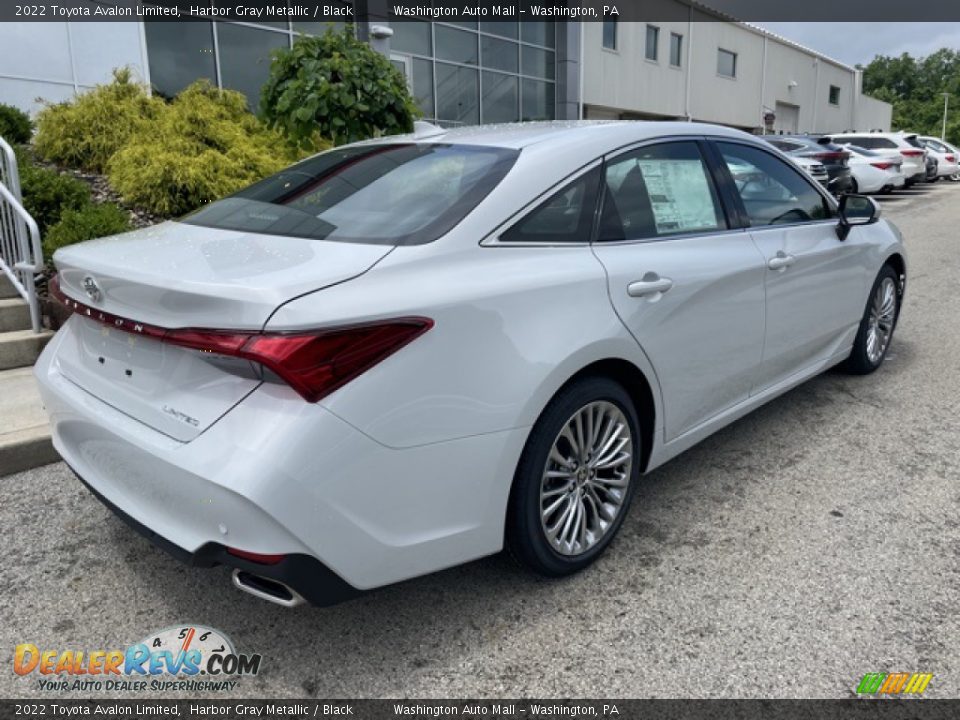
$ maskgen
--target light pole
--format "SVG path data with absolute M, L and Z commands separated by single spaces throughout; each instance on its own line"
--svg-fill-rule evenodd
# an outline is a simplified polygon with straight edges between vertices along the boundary
M 949 93 L 945 92 L 941 94 L 943 94 L 944 98 L 944 112 L 943 119 L 941 140 L 945 141 L 947 120 L 948 109 L 948 105 Z

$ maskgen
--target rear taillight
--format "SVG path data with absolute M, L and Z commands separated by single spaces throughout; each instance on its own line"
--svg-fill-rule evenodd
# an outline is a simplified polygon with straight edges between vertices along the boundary
M 952 154 L 947 154 L 945 157 L 946 162 L 951 163 L 955 162 L 955 156 Z
M 811 154 L 810 157 L 821 162 L 829 164 L 838 163 L 842 164 L 846 162 L 850 156 L 850 153 L 845 151 L 832 151 L 828 152 L 820 152 Z
M 894 164 L 889 162 L 873 162 L 875 163 L 870 163 L 872 166 L 882 170 L 887 170 L 894 166 Z
M 261 364 L 273 371 L 309 402 L 315 402 L 354 379 L 397 351 L 433 326 L 433 320 L 420 317 L 410 317 L 302 334 L 264 334 L 252 336 L 236 355 Z
M 900 150 L 901 154 L 906 157 L 920 157 L 924 155 L 924 151 L 917 149 L 910 150 Z
M 431 328 L 434 321 L 423 317 L 404 317 L 368 323 L 301 333 L 260 333 L 203 329 L 167 329 L 108 314 L 73 300 L 62 293 L 58 279 L 54 277 L 50 283 L 51 293 L 72 311 L 121 331 L 148 336 L 166 343 L 216 355 L 241 358 L 261 364 L 289 385 L 309 402 L 316 402 L 373 367 Z

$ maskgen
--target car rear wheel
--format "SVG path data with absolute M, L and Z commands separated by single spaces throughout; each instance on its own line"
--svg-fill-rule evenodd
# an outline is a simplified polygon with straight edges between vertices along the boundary
M 879 273 L 872 288 L 851 353 L 845 364 L 845 370 L 855 374 L 868 374 L 880 367 L 889 349 L 898 317 L 900 305 L 899 279 L 894 269 L 887 265 Z
M 534 571 L 547 576 L 562 576 L 578 571 L 593 562 L 610 543 L 623 521 L 639 475 L 641 443 L 638 419 L 630 397 L 621 385 L 604 377 L 586 377 L 566 386 L 548 405 L 531 432 L 516 472 L 508 512 L 506 535 L 507 545 L 514 557 Z

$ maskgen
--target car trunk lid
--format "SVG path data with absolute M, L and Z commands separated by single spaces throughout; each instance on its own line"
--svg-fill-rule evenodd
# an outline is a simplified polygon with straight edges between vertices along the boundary
M 393 246 L 335 242 L 271 236 L 171 223 L 61 249 L 55 256 L 60 292 L 76 316 L 67 325 L 57 358 L 62 375 L 108 404 L 155 429 L 183 442 L 192 440 L 260 384 L 260 369 L 247 361 L 162 342 L 162 329 L 197 328 L 259 332 L 270 316 L 285 301 L 362 275 L 390 251 Z

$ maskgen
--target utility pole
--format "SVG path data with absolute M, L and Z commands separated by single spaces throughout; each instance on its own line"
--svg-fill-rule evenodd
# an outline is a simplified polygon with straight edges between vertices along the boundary
M 943 119 L 941 140 L 945 141 L 948 110 L 948 105 L 949 93 L 945 92 L 941 94 L 943 94 L 944 98 L 944 110 Z

